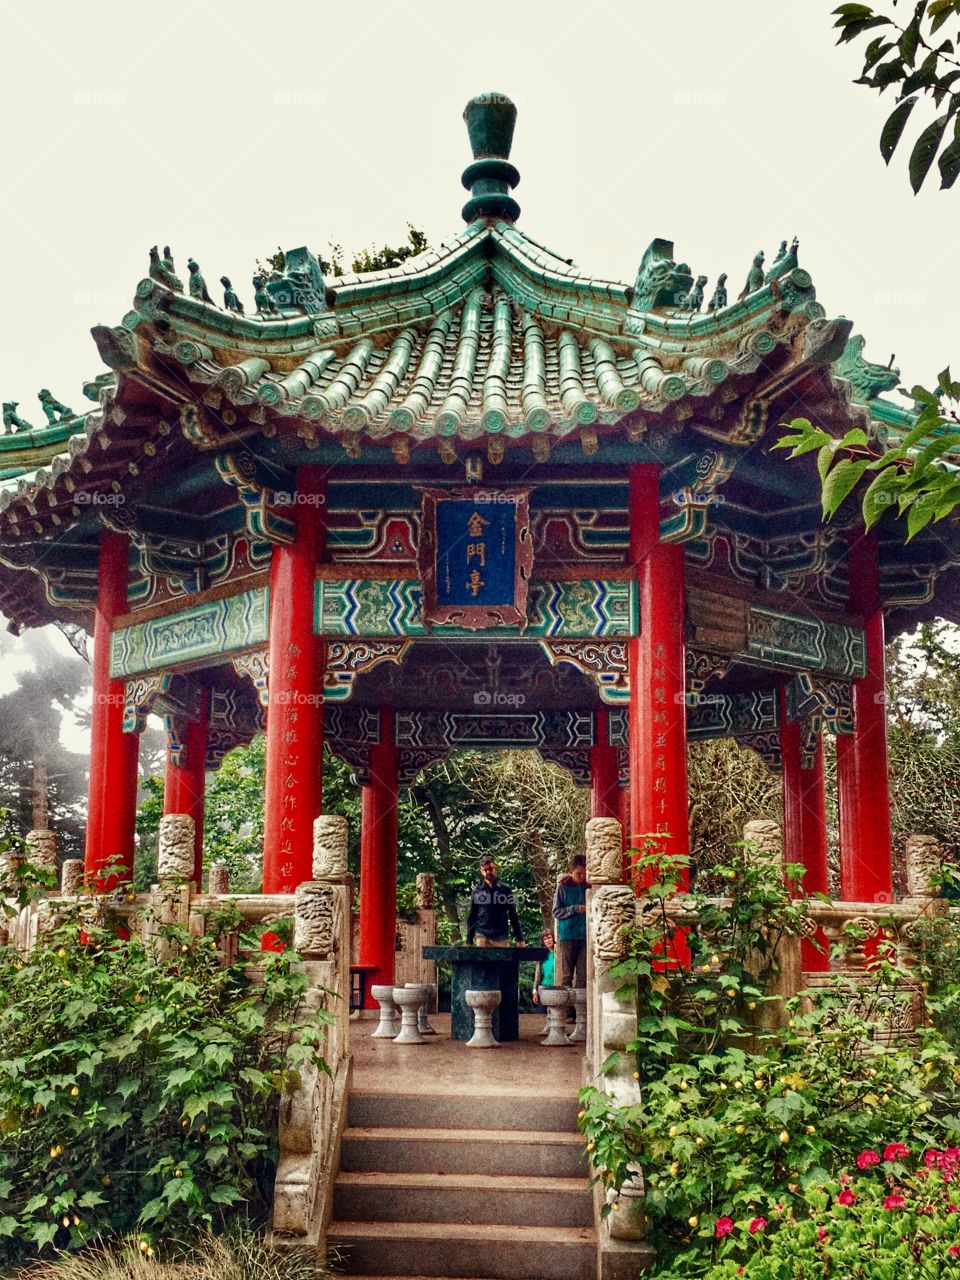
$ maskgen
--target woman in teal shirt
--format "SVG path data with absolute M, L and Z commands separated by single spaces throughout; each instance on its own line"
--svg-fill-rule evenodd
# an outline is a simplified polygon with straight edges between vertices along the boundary
M 533 1002 L 539 1006 L 539 987 L 544 986 L 553 986 L 555 975 L 555 958 L 554 951 L 555 941 L 553 933 L 549 930 L 544 930 L 541 936 L 542 945 L 548 949 L 549 953 L 545 960 L 537 963 L 534 976 L 533 987 Z

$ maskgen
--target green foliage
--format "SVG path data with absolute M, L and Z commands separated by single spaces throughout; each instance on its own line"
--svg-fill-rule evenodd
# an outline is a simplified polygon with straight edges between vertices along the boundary
M 861 1163 L 870 1160 L 859 1175 L 825 1180 L 812 1187 L 787 1209 L 772 1208 L 769 1218 L 721 1218 L 713 1228 L 719 1261 L 708 1273 L 708 1280 L 739 1276 L 752 1280 L 781 1280 L 792 1277 L 814 1280 L 848 1276 L 866 1280 L 927 1280 L 953 1273 L 960 1264 L 960 1249 L 954 1176 L 957 1152 L 927 1152 L 927 1162 L 917 1161 L 904 1143 L 890 1143 L 880 1151 L 863 1151 Z
M 211 920 L 214 936 L 197 938 L 174 926 L 161 930 L 170 959 L 151 958 L 138 940 L 121 940 L 94 923 L 93 904 L 82 903 L 69 919 L 24 958 L 8 947 L 0 955 L 0 1265 L 16 1263 L 47 1249 L 75 1249 L 94 1239 L 136 1232 L 151 1246 L 160 1235 L 184 1238 L 200 1228 L 221 1229 L 241 1212 L 255 1222 L 265 1220 L 272 1194 L 278 1109 L 282 1098 L 297 1086 L 304 1062 L 319 1062 L 327 1014 L 321 1012 L 301 1020 L 306 982 L 290 952 L 263 956 L 263 984 L 251 984 L 241 964 L 223 965 L 216 931 L 235 927 L 236 919 Z
M 429 249 L 429 243 L 425 232 L 408 223 L 406 241 L 394 247 L 387 245 L 366 248 L 354 254 L 350 261 L 350 272 L 363 273 L 392 269 Z M 330 259 L 318 254 L 321 270 L 326 274 L 340 276 L 346 274 L 344 266 L 345 258 L 342 246 L 338 244 L 330 244 Z
M 773 449 L 789 449 L 791 459 L 815 451 L 822 485 L 823 518 L 828 521 L 865 479 L 870 482 L 861 487 L 861 510 L 868 530 L 890 509 L 896 508 L 897 517 L 906 517 L 906 541 L 910 541 L 921 529 L 952 514 L 960 501 L 960 409 L 960 385 L 946 368 L 940 375 L 936 393 L 917 385 L 908 393 L 918 407 L 914 425 L 899 442 L 877 455 L 860 427 L 850 430 L 839 440 L 801 416 L 784 425 L 789 433 L 773 444 Z
M 685 860 L 641 853 L 637 860 L 646 908 L 629 938 L 629 954 L 610 973 L 623 981 L 620 999 L 636 999 L 638 1036 L 628 1049 L 634 1055 L 641 1100 L 621 1107 L 599 1088 L 583 1089 L 580 1122 L 596 1172 L 613 1200 L 626 1179 L 642 1176 L 661 1275 L 702 1275 L 719 1254 L 716 1221 L 803 1212 L 809 1196 L 848 1167 L 860 1151 L 897 1138 L 916 1150 L 957 1140 L 957 1044 L 935 1028 L 923 1029 L 917 1041 L 874 1039 L 871 1025 L 890 1004 L 909 1000 L 915 982 L 929 973 L 904 968 L 892 947 L 880 950 L 859 1000 L 848 980 L 837 974 L 825 987 L 786 1002 L 768 994 L 778 966 L 778 943 L 799 933 L 804 901 L 792 899 L 777 867 L 746 847 L 738 858 L 715 870 L 729 885 L 727 900 L 693 899 L 699 921 L 684 939 L 669 916 Z M 956 944 L 959 926 L 944 921 Z M 787 866 L 787 878 L 799 876 L 801 869 Z M 676 963 L 689 945 L 689 964 Z
M 840 34 L 838 43 L 846 43 L 877 29 L 865 49 L 862 72 L 857 82 L 882 93 L 894 85 L 898 101 L 881 130 L 880 147 L 882 158 L 889 163 L 919 102 L 937 112 L 915 139 L 909 161 L 909 178 L 915 194 L 920 190 L 937 156 L 942 189 L 951 188 L 960 172 L 960 63 L 957 57 L 956 36 L 960 36 L 960 0 L 918 0 L 907 23 L 902 23 L 864 3 L 842 3 L 834 12 Z M 957 24 L 955 37 L 947 39 L 940 30 L 953 19 Z

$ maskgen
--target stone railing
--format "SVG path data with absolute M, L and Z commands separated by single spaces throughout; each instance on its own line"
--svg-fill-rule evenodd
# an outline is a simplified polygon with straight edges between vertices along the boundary
M 157 883 L 145 894 L 122 892 L 93 896 L 85 891 L 82 862 L 70 859 L 63 864 L 60 888 L 8 918 L 0 917 L 0 938 L 27 952 L 71 913 L 104 927 L 126 930 L 160 956 L 174 944 L 165 934 L 166 927 L 177 924 L 194 936 L 216 935 L 224 964 L 242 959 L 252 980 L 257 980 L 262 949 L 244 943 L 283 921 L 292 922 L 293 944 L 308 982 L 304 1013 L 324 1008 L 332 1015 L 320 1049 L 330 1074 L 316 1067 L 301 1067 L 299 1087 L 280 1104 L 279 1153 L 271 1229 L 275 1242 L 323 1247 L 332 1205 L 333 1179 L 338 1168 L 340 1140 L 345 1123 L 351 1063 L 349 1045 L 350 925 L 354 882 L 347 869 L 347 821 L 340 817 L 323 815 L 314 825 L 313 879 L 298 886 L 295 894 L 229 894 L 226 869 L 221 863 L 210 867 L 207 892 L 197 892 L 193 882 L 193 818 L 174 814 L 161 819 Z M 39 867 L 56 869 L 56 848 L 52 832 L 28 834 L 26 856 Z

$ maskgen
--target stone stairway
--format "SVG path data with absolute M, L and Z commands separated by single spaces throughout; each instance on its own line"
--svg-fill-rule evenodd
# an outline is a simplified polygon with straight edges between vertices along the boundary
M 582 1141 L 576 1130 L 577 1100 L 569 1093 L 404 1093 L 357 1089 L 351 1092 L 328 1238 L 330 1248 L 340 1256 L 339 1268 L 352 1277 L 467 1277 L 476 1280 L 591 1280 L 596 1276 L 596 1239 Z

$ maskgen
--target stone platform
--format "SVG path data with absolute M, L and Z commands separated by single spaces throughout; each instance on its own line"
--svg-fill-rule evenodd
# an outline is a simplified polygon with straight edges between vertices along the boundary
M 540 1013 L 519 1015 L 519 1038 L 490 1051 L 473 1050 L 450 1038 L 450 1014 L 430 1014 L 430 1023 L 439 1031 L 423 1046 L 401 1046 L 388 1039 L 373 1039 L 370 1033 L 376 1023 L 355 1018 L 350 1025 L 350 1049 L 353 1059 L 353 1096 L 368 1090 L 381 1094 L 445 1096 L 452 1100 L 483 1096 L 535 1097 L 545 1103 L 551 1097 L 575 1102 L 581 1080 L 583 1044 L 563 1049 L 547 1049 L 540 1044 L 545 1018 Z

